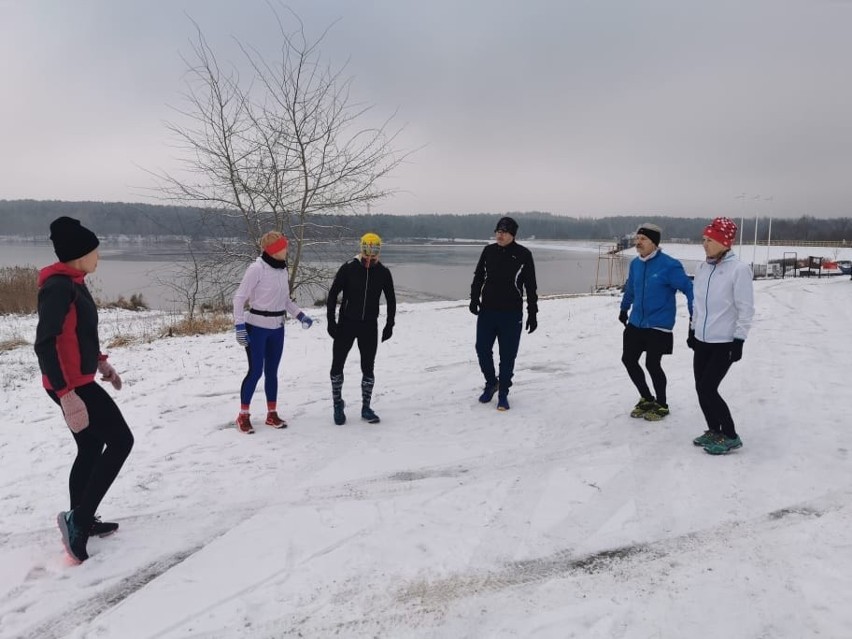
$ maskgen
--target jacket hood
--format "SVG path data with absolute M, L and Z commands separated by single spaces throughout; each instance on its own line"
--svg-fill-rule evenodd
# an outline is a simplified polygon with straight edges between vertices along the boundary
M 71 278 L 74 283 L 83 284 L 86 273 L 77 269 L 72 268 L 65 263 L 61 262 L 57 262 L 40 270 L 37 283 L 40 289 L 47 279 L 55 275 L 62 275 Z

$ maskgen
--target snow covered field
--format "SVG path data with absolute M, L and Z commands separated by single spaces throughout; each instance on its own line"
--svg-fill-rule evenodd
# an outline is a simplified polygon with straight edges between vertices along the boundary
M 348 637 L 749 638 L 849 637 L 852 626 L 852 456 L 848 430 L 852 416 L 852 282 L 845 278 L 756 281 L 756 318 L 743 356 L 723 385 L 745 447 L 725 457 L 710 457 L 690 442 L 705 429 L 692 385 L 691 352 L 686 347 L 686 303 L 680 297 L 674 354 L 665 359 L 672 415 L 658 424 L 628 417 L 637 396 L 620 362 L 621 340 L 617 296 L 542 300 L 537 333 L 523 335 L 509 413 L 476 402 L 482 384 L 473 349 L 475 320 L 464 301 L 401 305 L 393 339 L 379 347 L 375 407 L 383 422 L 369 426 L 358 419 L 359 357 L 354 349 L 346 368 L 349 423 L 333 426 L 328 376 L 332 343 L 320 321 L 309 331 L 288 325 L 279 404 L 291 428 L 240 435 L 233 426 L 245 356 L 230 334 L 160 340 L 111 350 L 111 358 L 126 382 L 117 399 L 136 437 L 136 447 L 99 513 L 122 524 L 117 535 L 89 542 L 90 561 L 69 566 L 54 524 L 55 514 L 67 507 L 67 477 L 75 447 L 57 408 L 43 393 L 31 345 L 0 353 L 0 638 Z M 103 336 L 144 330 L 157 314 L 141 315 L 102 313 Z M 35 319 L 3 317 L 0 339 L 16 334 L 32 341 Z M 265 409 L 261 390 L 252 405 L 257 419 Z

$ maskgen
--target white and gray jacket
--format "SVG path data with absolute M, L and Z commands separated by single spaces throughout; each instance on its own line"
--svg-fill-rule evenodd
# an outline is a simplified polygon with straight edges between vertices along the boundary
M 694 313 L 692 323 L 696 339 L 708 343 L 720 343 L 731 342 L 735 339 L 745 340 L 750 329 L 754 313 L 753 279 L 751 268 L 736 257 L 733 252 L 729 251 L 719 262 L 704 261 L 698 266 L 694 280 Z
M 248 302 L 251 309 L 268 312 L 276 312 L 287 311 L 292 316 L 297 316 L 302 310 L 290 297 L 287 269 L 273 268 L 259 257 L 247 269 L 233 299 L 233 315 L 235 324 L 247 323 L 260 328 L 273 329 L 281 327 L 284 322 L 283 314 L 279 316 L 266 316 L 253 313 L 245 308 Z

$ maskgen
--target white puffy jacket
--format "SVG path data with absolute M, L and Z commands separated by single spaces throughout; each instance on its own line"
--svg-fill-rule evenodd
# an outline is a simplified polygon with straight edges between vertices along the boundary
M 745 340 L 750 329 L 754 313 L 753 279 L 751 268 L 736 257 L 733 252 L 729 251 L 719 262 L 705 261 L 698 266 L 694 280 L 694 312 L 692 324 L 697 339 L 703 342 L 712 343 L 730 342 L 737 339 Z

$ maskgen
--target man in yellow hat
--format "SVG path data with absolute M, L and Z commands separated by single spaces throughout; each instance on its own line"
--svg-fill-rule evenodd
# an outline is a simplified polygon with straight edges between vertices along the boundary
M 356 339 L 361 357 L 362 380 L 361 384 L 362 398 L 361 418 L 370 423 L 379 423 L 379 416 L 371 409 L 371 399 L 375 381 L 374 366 L 378 343 L 378 321 L 380 295 L 384 293 L 387 309 L 387 318 L 381 337 L 382 343 L 392 337 L 396 307 L 395 291 L 390 270 L 379 261 L 382 241 L 378 234 L 370 232 L 361 237 L 359 254 L 342 265 L 336 275 L 328 294 L 327 307 L 328 333 L 333 339 L 333 359 L 330 373 L 332 388 L 335 424 L 342 425 L 346 420 L 342 395 L 344 363 Z M 337 304 L 341 291 L 343 295 L 337 319 Z

